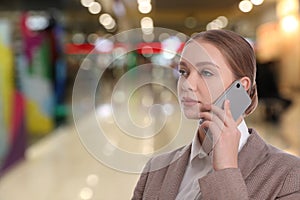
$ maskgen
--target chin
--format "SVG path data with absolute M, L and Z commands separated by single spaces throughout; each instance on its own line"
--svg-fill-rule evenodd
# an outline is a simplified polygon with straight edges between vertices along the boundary
M 184 116 L 188 119 L 199 119 L 198 114 L 197 112 L 193 111 L 189 111 L 183 110 L 183 112 Z

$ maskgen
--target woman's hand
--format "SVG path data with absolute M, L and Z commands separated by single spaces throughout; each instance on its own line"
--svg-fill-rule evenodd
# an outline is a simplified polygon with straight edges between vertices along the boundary
M 229 101 L 227 99 L 224 103 L 224 110 L 214 105 L 205 105 L 201 108 L 200 117 L 205 121 L 201 124 L 199 128 L 203 130 L 209 128 L 213 138 L 213 168 L 216 170 L 220 170 L 228 168 L 238 168 L 238 151 L 239 143 L 241 135 L 240 131 L 237 129 L 237 122 L 233 118 L 230 109 Z

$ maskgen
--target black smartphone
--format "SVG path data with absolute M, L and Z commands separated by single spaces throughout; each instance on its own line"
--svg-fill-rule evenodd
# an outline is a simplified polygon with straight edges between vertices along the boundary
M 224 102 L 227 98 L 230 102 L 230 109 L 234 120 L 237 120 L 245 111 L 251 103 L 251 99 L 248 94 L 239 80 L 235 80 L 229 87 L 215 100 L 213 104 L 223 109 L 224 107 Z M 208 130 L 206 133 L 212 141 L 212 137 Z M 201 124 L 202 120 L 200 118 L 199 124 Z

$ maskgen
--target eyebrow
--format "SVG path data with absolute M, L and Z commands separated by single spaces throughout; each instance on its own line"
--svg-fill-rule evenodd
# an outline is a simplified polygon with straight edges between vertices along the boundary
M 212 62 L 206 61 L 201 61 L 203 62 L 198 62 L 194 65 L 197 67 L 200 67 L 204 65 L 209 65 L 213 66 L 217 68 L 221 68 L 219 66 Z M 181 61 L 180 60 L 179 65 L 186 66 L 188 65 L 183 61 Z
M 217 68 L 221 68 L 219 66 L 212 62 L 206 61 L 202 61 L 204 62 L 200 62 L 196 63 L 196 66 L 199 67 L 205 65 L 211 65 Z
M 178 64 L 180 65 L 187 66 L 186 62 L 185 62 L 181 60 Z

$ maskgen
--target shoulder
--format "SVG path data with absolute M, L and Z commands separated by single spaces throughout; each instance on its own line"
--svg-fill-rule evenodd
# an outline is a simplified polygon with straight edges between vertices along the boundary
M 296 192 L 300 192 L 300 158 L 296 156 L 279 149 L 271 145 L 268 145 L 269 150 L 270 148 L 269 155 L 269 162 L 273 164 L 274 162 L 274 166 L 277 166 L 272 169 L 273 173 L 279 174 L 280 176 L 280 172 L 283 175 L 284 179 L 281 189 L 280 194 L 281 196 L 285 196 Z
M 285 177 L 285 181 L 290 182 L 287 180 L 291 180 L 295 183 L 296 181 L 299 185 L 300 183 L 300 159 L 299 157 L 272 145 L 273 144 L 265 143 L 265 147 L 264 150 L 266 153 L 263 164 L 262 162 L 261 164 L 266 168 L 264 172 L 269 171 L 270 175 L 281 177 Z
M 266 145 L 268 146 L 270 156 L 277 157 L 279 159 L 286 160 L 296 164 L 300 164 L 300 157 L 299 157 L 288 152 L 280 149 L 270 144 Z
M 258 134 L 254 129 L 250 129 L 251 136 L 249 138 L 243 150 L 242 148 L 241 161 L 242 161 L 240 167 L 243 175 L 247 180 L 248 187 L 249 187 L 253 190 L 264 187 L 265 194 L 268 192 L 281 191 L 275 195 L 283 196 L 297 192 L 296 193 L 300 191 L 300 158 L 282 150 L 264 141 Z
M 287 152 L 272 145 L 264 141 L 258 134 L 254 129 L 251 129 L 252 134 L 254 134 L 254 136 L 252 142 L 253 143 L 257 143 L 251 147 L 256 147 L 261 148 L 261 153 L 265 154 L 265 160 L 270 162 L 281 163 L 280 167 L 281 166 L 292 167 L 300 167 L 300 158 L 297 156 Z
M 296 156 L 282 150 L 264 141 L 258 134 L 254 129 L 250 129 L 251 136 L 249 137 L 247 142 L 241 151 L 239 156 L 240 162 L 240 167 L 245 175 L 251 172 L 256 173 L 263 174 L 267 176 L 271 176 L 275 179 L 276 178 L 284 179 L 285 176 L 292 171 L 300 169 L 300 158 Z
M 288 152 L 278 148 L 279 147 L 274 146 L 271 144 L 266 142 L 261 138 L 255 141 L 261 140 L 264 144 L 264 148 L 263 148 L 266 153 L 266 159 L 271 162 L 276 162 L 274 163 L 280 164 L 281 168 L 292 168 L 296 167 L 300 168 L 300 157 L 299 157 Z M 254 133 L 259 137 L 256 131 L 254 130 L 251 131 Z
M 277 148 L 272 145 L 269 144 L 267 145 L 268 149 L 268 159 L 272 162 L 273 162 L 277 163 L 280 168 L 289 170 L 296 169 L 300 169 L 300 159 L 298 156 L 294 155 L 282 150 Z

